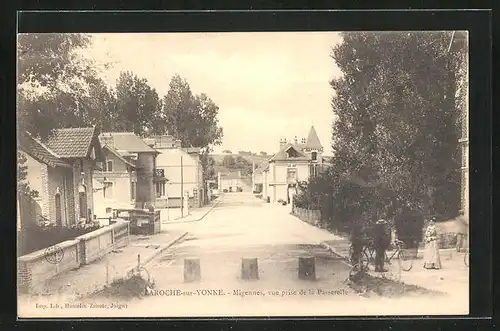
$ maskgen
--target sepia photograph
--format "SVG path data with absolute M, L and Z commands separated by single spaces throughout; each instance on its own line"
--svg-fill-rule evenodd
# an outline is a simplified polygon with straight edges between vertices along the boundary
M 306 32 L 18 33 L 17 38 L 17 279 L 18 316 L 22 318 L 97 317 L 236 317 L 469 315 L 469 153 L 468 146 L 469 48 L 467 31 L 312 31 Z

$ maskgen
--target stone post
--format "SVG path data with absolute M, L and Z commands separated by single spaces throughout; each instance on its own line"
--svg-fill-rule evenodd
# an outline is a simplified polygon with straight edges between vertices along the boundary
M 242 258 L 241 274 L 241 278 L 247 280 L 252 280 L 257 279 L 259 278 L 258 265 L 258 259 L 256 258 Z
M 184 282 L 193 282 L 198 281 L 201 279 L 201 275 L 200 260 L 196 258 L 188 258 L 184 260 Z
M 298 278 L 304 280 L 314 280 L 316 279 L 315 270 L 315 258 L 313 257 L 299 257 Z

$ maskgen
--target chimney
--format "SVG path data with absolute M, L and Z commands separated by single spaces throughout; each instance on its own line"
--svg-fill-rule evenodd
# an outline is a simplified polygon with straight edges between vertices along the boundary
M 280 150 L 285 144 L 286 146 L 287 142 L 285 138 L 281 138 L 283 139 L 280 139 Z

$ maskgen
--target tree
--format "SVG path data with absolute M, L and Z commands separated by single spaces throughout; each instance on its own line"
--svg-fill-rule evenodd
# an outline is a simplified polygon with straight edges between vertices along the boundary
M 229 150 L 225 150 L 221 152 L 224 154 L 231 154 L 233 153 Z
M 232 155 L 225 155 L 222 161 L 222 165 L 227 168 L 229 169 L 233 169 L 235 167 L 236 163 L 236 162 Z
M 115 124 L 118 131 L 128 131 L 133 132 L 138 135 L 142 135 L 152 133 L 156 133 L 161 130 L 161 125 L 159 120 L 161 108 L 159 97 L 155 89 L 149 86 L 147 80 L 139 77 L 131 72 L 121 72 L 116 85 L 116 120 Z
M 207 95 L 203 94 L 194 96 L 187 81 L 176 74 L 170 82 L 168 93 L 163 99 L 162 121 L 165 123 L 164 130 L 182 141 L 183 145 L 187 147 L 199 147 L 206 150 L 210 150 L 214 146 L 222 144 L 223 131 L 218 124 L 218 107 Z
M 18 35 L 18 94 L 17 117 L 18 133 L 27 131 L 36 136 L 46 137 L 54 128 L 75 125 L 81 125 L 86 119 L 83 113 L 82 105 L 87 95 L 89 82 L 96 79 L 97 75 L 96 64 L 82 56 L 81 52 L 91 44 L 91 36 L 83 34 L 32 33 Z
M 332 49 L 332 57 L 342 72 L 342 76 L 331 81 L 334 92 L 332 106 L 336 119 L 333 125 L 332 146 L 335 155 L 332 161 L 332 170 L 326 174 L 332 184 L 327 189 L 332 197 L 335 215 L 331 219 L 341 219 L 347 224 L 360 218 L 373 220 L 383 217 L 395 219 L 396 225 L 405 223 L 397 221 L 402 214 L 410 214 L 417 220 L 410 225 L 413 229 L 421 227 L 424 214 L 449 213 L 451 217 L 459 208 L 459 164 L 457 156 L 458 142 L 459 103 L 455 97 L 464 64 L 463 47 L 457 56 L 448 56 L 451 32 L 400 32 L 396 33 L 351 32 L 343 34 L 343 42 Z M 416 238 L 420 236 L 419 231 L 410 230 Z M 400 232 L 409 235 L 407 229 L 399 228 Z
M 22 153 L 18 151 L 17 153 L 18 169 L 17 173 L 18 185 L 18 191 L 19 193 L 23 193 L 33 198 L 35 198 L 39 196 L 39 192 L 30 188 L 29 184 L 27 181 L 27 166 L 24 164 L 28 161 L 27 160 L 26 156 Z

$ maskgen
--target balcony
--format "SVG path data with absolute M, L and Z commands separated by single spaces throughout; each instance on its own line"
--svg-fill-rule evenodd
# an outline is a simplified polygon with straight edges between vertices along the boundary
M 168 181 L 166 177 L 165 176 L 165 170 L 163 169 L 154 169 L 153 177 L 154 181 L 158 182 L 167 181 Z

